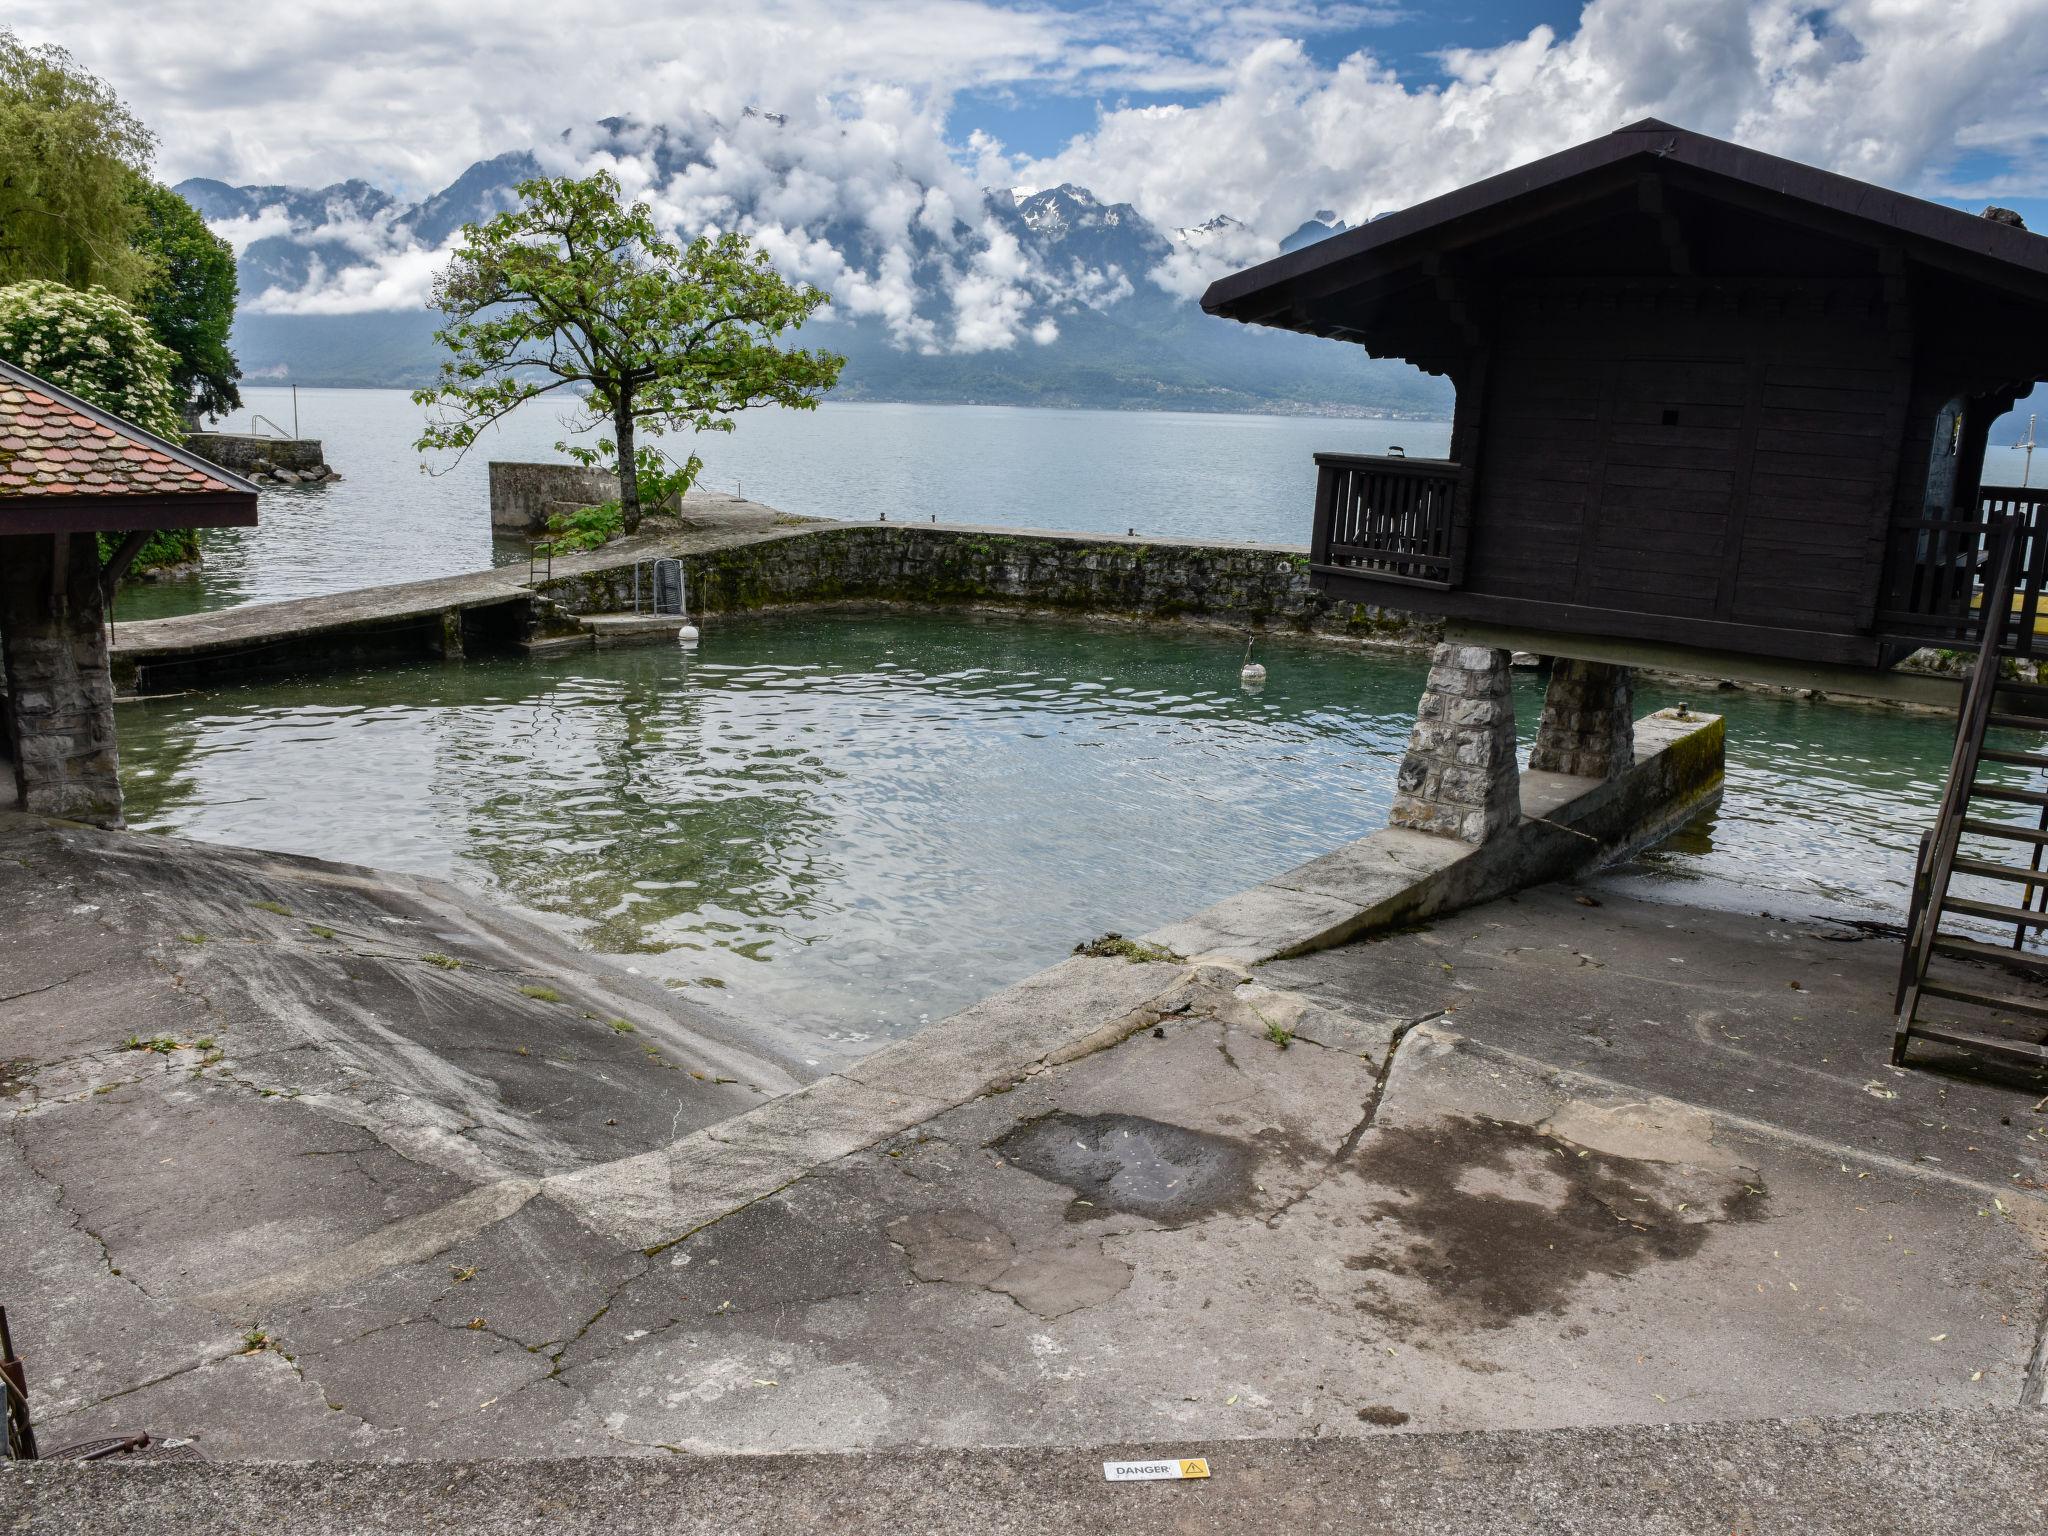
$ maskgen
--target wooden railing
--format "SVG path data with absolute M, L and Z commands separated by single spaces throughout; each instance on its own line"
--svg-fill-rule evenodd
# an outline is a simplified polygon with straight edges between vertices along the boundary
M 2007 653 L 2024 657 L 2048 654 L 2048 618 L 2048 488 L 1983 486 L 1973 513 L 1947 518 L 1902 519 L 1894 522 L 1877 628 L 1889 638 L 1922 645 L 1977 650 L 1985 643 L 1985 574 L 1995 544 L 1994 530 L 2008 518 L 2016 524 L 2015 591 L 2006 608 L 2004 629 L 1993 638 Z
M 1458 464 L 1443 460 L 1317 453 L 1318 485 L 1311 551 L 1312 565 L 1321 569 L 1435 588 L 1450 588 L 1458 581 L 1456 530 Z

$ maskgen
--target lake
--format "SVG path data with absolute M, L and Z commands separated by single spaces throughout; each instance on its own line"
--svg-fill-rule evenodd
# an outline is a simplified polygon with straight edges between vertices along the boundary
M 521 661 L 485 658 L 237 687 L 121 705 L 122 764 L 131 824 L 138 828 L 443 876 L 541 915 L 585 944 L 748 1016 L 821 1061 L 861 1053 L 1050 964 L 1105 930 L 1142 933 L 1382 826 L 1423 679 L 1422 659 L 1270 641 L 1262 693 L 1238 686 L 1239 643 L 1204 633 L 943 614 L 881 613 L 717 620 L 696 655 L 666 646 Z M 1727 800 L 1638 863 L 1645 876 L 1707 903 L 1899 920 L 1917 836 L 1933 819 L 1951 727 L 1932 716 L 1737 693 L 1683 694 L 1655 686 L 1638 695 L 1642 709 L 1685 700 L 1728 716 Z M 1540 682 L 1523 673 L 1516 702 L 1525 748 L 1540 709 Z
M 1318 451 L 1382 452 L 1395 444 L 1418 456 L 1447 452 L 1449 423 L 1236 415 L 827 402 L 814 412 L 761 411 L 744 418 L 733 434 L 701 434 L 687 443 L 706 463 L 700 483 L 798 514 L 864 520 L 879 517 L 960 522 L 1307 544 Z M 116 618 L 145 618 L 457 573 L 524 559 L 523 543 L 492 539 L 488 514 L 487 464 L 491 459 L 564 461 L 554 444 L 571 436 L 572 414 L 551 402 L 534 402 L 493 428 L 465 458 L 434 454 L 430 474 L 413 448 L 424 414 L 401 390 L 301 389 L 296 393 L 298 431 L 321 440 L 340 483 L 263 491 L 258 528 L 206 531 L 202 576 L 123 588 Z M 257 414 L 289 433 L 295 416 L 291 390 L 254 386 L 243 389 L 246 407 L 219 427 L 249 431 Z

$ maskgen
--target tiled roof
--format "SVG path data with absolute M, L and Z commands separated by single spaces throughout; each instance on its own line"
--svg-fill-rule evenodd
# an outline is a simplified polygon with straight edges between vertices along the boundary
M 61 390 L 37 387 L 40 380 L 10 367 L 0 374 L 0 507 L 8 498 L 75 496 L 102 497 L 240 493 L 250 489 L 234 478 L 215 471 L 151 434 L 107 414 L 87 409 Z

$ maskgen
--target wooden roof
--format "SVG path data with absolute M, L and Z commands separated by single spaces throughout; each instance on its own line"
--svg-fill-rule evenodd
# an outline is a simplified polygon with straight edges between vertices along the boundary
M 1685 190 L 1938 267 L 2013 295 L 2048 305 L 2048 237 L 1654 120 L 1647 120 L 1405 209 L 1214 282 L 1201 300 L 1206 312 L 1236 320 L 1363 340 L 1328 303 L 1334 296 L 1375 286 L 1435 281 L 1460 252 L 1652 180 L 1680 184 Z
M 9 363 L 0 362 L 0 535 L 212 526 L 254 526 L 257 521 L 257 487 L 240 477 Z

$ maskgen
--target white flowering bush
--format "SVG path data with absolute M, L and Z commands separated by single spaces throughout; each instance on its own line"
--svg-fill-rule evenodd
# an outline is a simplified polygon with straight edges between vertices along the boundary
M 176 356 L 153 336 L 146 320 L 103 288 L 74 289 L 52 281 L 34 280 L 0 287 L 0 357 L 94 404 L 176 443 L 185 437 L 178 392 L 170 380 Z

